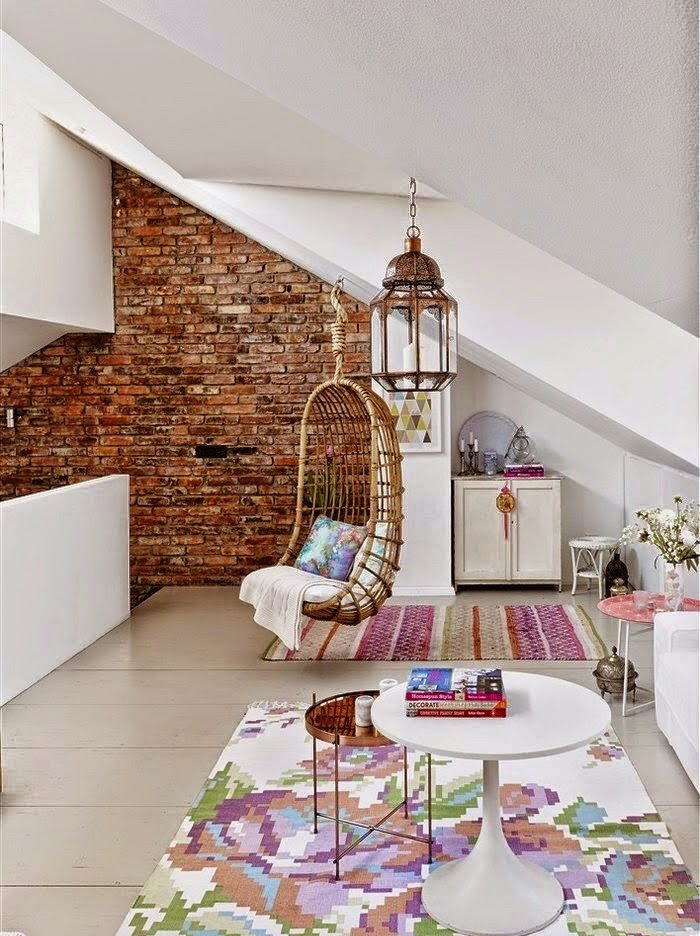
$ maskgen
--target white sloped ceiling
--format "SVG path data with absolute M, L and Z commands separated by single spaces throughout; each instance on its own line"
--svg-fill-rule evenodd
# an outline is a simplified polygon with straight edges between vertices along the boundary
M 617 291 L 692 331 L 697 331 L 697 4 L 691 0 L 422 0 L 254 0 L 104 0 L 112 8 L 130 16 L 213 65 L 377 157 L 401 169 Z
M 240 79 L 227 77 L 221 61 L 201 67 L 198 57 L 95 0 L 5 0 L 6 22 L 12 34 L 74 87 L 68 85 L 10 39 L 7 45 L 28 83 L 45 94 L 45 113 L 115 159 L 328 280 L 344 272 L 349 292 L 366 301 L 381 280 L 383 262 L 400 249 L 406 201 L 380 194 L 401 188 L 402 168 L 419 171 L 416 164 L 437 145 L 430 133 L 429 114 L 422 123 L 421 87 L 415 88 L 415 119 L 400 125 L 391 111 L 375 123 L 355 163 L 341 137 L 352 134 L 363 100 L 368 117 L 378 117 L 377 102 L 363 97 L 365 59 L 355 62 L 356 91 L 339 100 L 338 134 L 308 118 L 283 123 L 295 107 L 277 104 L 266 88 L 249 95 Z M 597 250 L 619 261 L 619 271 L 647 273 L 640 260 L 640 239 L 616 246 L 609 204 L 598 235 L 585 245 L 578 226 L 590 222 L 594 207 L 572 196 L 568 235 L 583 248 L 578 263 L 561 261 L 563 250 L 542 250 L 535 237 L 525 239 L 464 206 L 466 198 L 426 199 L 421 204 L 426 249 L 440 259 L 448 286 L 461 304 L 460 353 L 629 450 L 685 468 L 698 462 L 697 414 L 691 394 L 697 383 L 697 340 L 673 322 L 682 291 L 668 294 L 664 307 L 629 297 L 643 291 L 642 274 L 628 293 L 583 268 Z M 267 0 L 241 6 L 234 0 L 221 5 L 205 0 L 182 11 L 177 0 L 153 0 L 140 12 L 162 18 L 149 24 L 166 32 L 190 25 L 185 38 L 194 46 L 204 35 L 227 46 L 237 35 L 242 69 L 258 46 L 261 28 L 270 41 L 266 55 L 271 75 L 279 70 L 275 32 L 286 22 L 251 22 L 251 11 L 270 12 Z M 521 193 L 510 205 L 514 217 L 529 220 L 522 206 L 533 198 L 532 185 L 544 186 L 543 173 L 511 151 L 509 160 L 499 154 L 506 186 Z M 441 137 L 443 174 L 423 176 L 436 189 L 445 193 L 457 167 L 489 176 L 485 160 L 461 150 L 446 132 Z M 288 32 L 298 58 L 288 63 L 289 97 L 295 97 L 306 70 L 304 37 Z M 337 79 L 328 60 L 317 72 L 317 93 L 308 106 L 318 108 Z M 210 176 L 247 185 L 183 177 L 182 172 L 200 152 L 210 161 Z M 245 138 L 245 146 L 212 131 L 217 119 Z M 553 229 L 565 227 L 553 192 L 549 192 Z M 267 185 L 255 165 L 255 148 L 277 185 Z M 382 109 L 395 82 L 393 78 L 375 89 Z M 308 0 L 294 0 L 302 23 L 314 5 Z M 673 185 L 681 189 L 689 151 L 679 163 Z M 655 255 L 657 276 L 673 279 L 668 266 Z M 601 154 L 596 174 L 618 173 L 618 164 L 606 166 Z M 229 10 L 242 12 L 234 31 L 225 27 Z M 691 319 L 695 301 L 688 289 L 681 304 Z M 387 58 L 399 52 L 401 29 L 387 47 Z M 624 214 L 629 198 L 626 188 L 614 206 Z M 341 31 L 343 10 L 327 2 Z M 450 96 L 452 86 L 443 73 L 442 88 Z M 296 176 L 291 186 L 286 174 L 292 162 Z M 677 264 L 686 278 L 693 262 Z M 363 23 L 363 3 L 351 7 Z M 657 205 L 661 196 L 655 188 L 647 197 Z M 663 257 L 678 239 L 665 239 Z M 414 69 L 427 63 L 426 55 L 414 59 Z M 691 244 L 695 233 L 691 223 L 685 239 Z M 272 5 L 282 16 L 287 4 Z M 653 362 L 654 382 L 645 363 Z M 467 0 L 458 9 L 473 9 Z
M 395 191 L 407 173 L 689 331 L 697 331 L 697 13 L 694 0 L 434 0 L 293 0 L 103 0 L 4 0 L 4 28 L 184 175 L 223 180 L 369 191 Z M 197 62 L 156 41 L 158 36 L 195 55 Z M 147 28 L 136 34 L 130 22 Z

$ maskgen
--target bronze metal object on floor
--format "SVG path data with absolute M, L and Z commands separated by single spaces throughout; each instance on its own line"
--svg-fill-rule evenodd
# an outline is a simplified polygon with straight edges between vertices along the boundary
M 601 659 L 593 672 L 602 696 L 607 692 L 611 694 L 622 694 L 624 683 L 625 665 L 628 672 L 628 692 L 632 692 L 633 701 L 636 701 L 636 679 L 638 674 L 631 661 L 627 661 L 617 653 L 617 647 L 613 646 L 611 655 Z
M 616 549 L 612 557 L 608 562 L 604 570 L 605 597 L 611 597 L 613 594 L 612 589 L 619 581 L 618 590 L 620 585 L 625 586 L 626 592 L 618 591 L 615 594 L 623 594 L 629 591 L 629 573 L 627 567 L 620 557 L 620 552 Z
M 628 586 L 622 578 L 615 578 L 609 589 L 609 597 L 622 596 L 628 594 L 629 590 Z
M 396 806 L 376 821 L 368 823 L 340 817 L 339 788 L 339 755 L 341 747 L 361 747 L 390 745 L 394 743 L 382 735 L 372 726 L 366 728 L 355 725 L 355 699 L 361 695 L 379 696 L 377 690 L 363 690 L 342 693 L 317 701 L 314 693 L 312 704 L 305 713 L 306 730 L 312 736 L 314 832 L 318 832 L 318 818 L 333 821 L 335 834 L 335 879 L 340 879 L 340 861 L 344 857 L 374 832 L 423 843 L 428 845 L 428 862 L 432 863 L 432 755 L 427 753 L 427 812 L 428 838 L 395 829 L 384 828 L 384 824 L 402 809 L 404 818 L 409 819 L 408 758 L 407 748 L 403 747 L 403 798 Z M 318 778 L 317 745 L 318 740 L 334 745 L 334 768 L 333 777 L 334 815 L 329 815 L 318 810 Z M 340 844 L 340 825 L 347 825 L 364 831 L 341 850 Z

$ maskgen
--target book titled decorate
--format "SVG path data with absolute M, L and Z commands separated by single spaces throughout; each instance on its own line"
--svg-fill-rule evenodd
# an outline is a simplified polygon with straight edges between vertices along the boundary
M 407 683 L 406 696 L 406 713 L 410 716 L 453 717 L 505 717 L 507 706 L 500 669 L 478 669 L 422 667 L 413 669 Z

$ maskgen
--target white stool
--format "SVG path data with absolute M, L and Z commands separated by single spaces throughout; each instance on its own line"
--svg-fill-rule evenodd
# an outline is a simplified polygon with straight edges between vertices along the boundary
M 600 600 L 604 598 L 604 561 L 617 545 L 617 538 L 604 536 L 583 536 L 569 540 L 571 553 L 573 576 L 572 595 L 576 595 L 577 582 L 578 578 L 585 579 L 589 590 L 591 580 L 597 580 Z

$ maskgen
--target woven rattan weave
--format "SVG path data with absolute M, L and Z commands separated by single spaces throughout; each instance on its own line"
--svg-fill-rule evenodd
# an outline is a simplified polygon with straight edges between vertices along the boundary
M 278 564 L 293 564 L 316 518 L 321 515 L 367 528 L 367 535 L 350 579 L 342 583 L 334 597 L 321 602 L 304 602 L 303 613 L 313 618 L 354 625 L 376 613 L 390 595 L 400 558 L 403 493 L 400 447 L 393 418 L 385 401 L 376 393 L 341 375 L 345 349 L 347 316 L 339 300 L 341 285 L 335 284 L 330 300 L 337 314 L 333 329 L 333 353 L 336 359 L 335 376 L 312 391 L 305 408 L 301 428 L 296 517 L 289 544 Z

